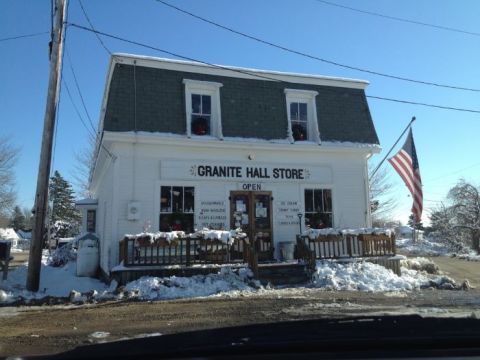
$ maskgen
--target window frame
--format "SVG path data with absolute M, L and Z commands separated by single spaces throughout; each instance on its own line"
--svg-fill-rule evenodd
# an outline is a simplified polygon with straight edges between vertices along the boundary
M 316 102 L 317 91 L 296 89 L 284 89 L 287 110 L 288 130 L 288 138 L 291 143 L 301 143 L 305 141 L 312 141 L 320 144 L 320 135 L 318 125 Z M 292 122 L 290 108 L 292 103 L 307 103 L 307 139 L 300 141 L 295 141 L 293 137 Z
M 334 203 L 333 198 L 334 200 L 333 189 L 330 187 L 306 186 L 302 189 L 303 191 L 303 203 L 304 225 L 306 229 L 307 214 L 311 214 L 313 215 L 317 214 L 321 215 L 322 214 L 326 214 L 330 216 L 331 220 L 331 227 L 335 227 L 334 207 Z M 322 207 L 322 211 L 316 211 L 315 206 L 315 191 L 321 191 Z M 312 191 L 312 211 L 306 211 L 307 207 L 306 194 L 305 194 L 307 190 Z M 330 191 L 330 210 L 328 211 L 325 210 L 324 192 L 325 190 Z
M 216 137 L 223 140 L 223 134 L 221 120 L 220 90 L 223 84 L 215 82 L 204 81 L 187 79 L 183 79 L 183 83 L 185 87 L 186 125 L 186 133 L 188 138 L 192 138 L 192 119 L 193 115 L 192 102 L 192 95 L 205 95 L 210 96 L 211 100 L 210 129 L 210 134 L 202 135 L 197 136 L 193 134 L 196 137 L 202 137 L 207 136 Z
M 159 195 L 160 193 L 159 202 L 159 206 L 158 218 L 159 220 L 158 227 L 159 231 L 162 225 L 161 220 L 162 215 L 166 216 L 170 215 L 177 214 L 187 215 L 192 217 L 191 223 L 194 231 L 195 225 L 195 219 L 196 197 L 196 186 L 192 185 L 165 184 L 161 184 L 159 188 Z M 182 211 L 174 211 L 173 192 L 175 188 L 182 188 Z M 161 203 L 162 199 L 162 187 L 170 188 L 170 205 L 168 211 L 163 211 Z M 185 188 L 193 188 L 193 206 L 190 211 L 186 211 L 185 206 Z

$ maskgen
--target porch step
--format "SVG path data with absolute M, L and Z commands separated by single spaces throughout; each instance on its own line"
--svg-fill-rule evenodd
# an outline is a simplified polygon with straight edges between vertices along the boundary
M 258 277 L 260 281 L 263 285 L 270 283 L 273 285 L 289 285 L 300 284 L 308 282 L 309 278 L 306 266 L 307 265 L 295 263 L 273 263 L 269 264 L 258 264 Z

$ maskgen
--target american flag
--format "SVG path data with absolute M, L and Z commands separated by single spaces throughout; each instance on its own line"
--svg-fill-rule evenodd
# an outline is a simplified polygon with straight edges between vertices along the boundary
M 405 183 L 411 194 L 413 199 L 412 212 L 414 214 L 416 222 L 420 223 L 423 207 L 423 198 L 422 185 L 417 155 L 413 138 L 412 130 L 410 129 L 406 142 L 397 154 L 388 160 L 398 173 Z

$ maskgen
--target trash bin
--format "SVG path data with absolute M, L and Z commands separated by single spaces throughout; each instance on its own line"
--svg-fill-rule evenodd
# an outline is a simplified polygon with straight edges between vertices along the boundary
M 295 243 L 293 242 L 280 242 L 279 245 L 280 253 L 282 262 L 283 261 L 289 261 L 294 260 L 294 253 Z
M 92 234 L 88 234 L 78 239 L 78 246 L 76 266 L 76 275 L 80 277 L 93 277 L 96 275 L 99 264 L 99 238 Z

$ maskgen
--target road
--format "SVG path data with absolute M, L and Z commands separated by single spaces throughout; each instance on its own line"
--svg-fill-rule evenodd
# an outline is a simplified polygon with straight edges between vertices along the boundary
M 199 299 L 147 302 L 109 302 L 97 304 L 58 306 L 14 307 L 0 307 L 0 356 L 11 355 L 28 355 L 58 352 L 82 345 L 105 341 L 111 341 L 156 333 L 166 334 L 211 328 L 291 320 L 331 317 L 389 314 L 409 314 L 416 313 L 426 316 L 469 316 L 473 313 L 480 319 L 480 263 L 443 257 L 436 257 L 431 259 L 438 264 L 441 270 L 447 272 L 460 284 L 466 277 L 475 288 L 469 291 L 434 290 L 422 290 L 410 292 L 372 293 L 353 291 L 327 291 L 319 289 L 299 288 L 276 289 L 238 297 L 221 296 Z M 91 335 L 98 331 L 110 333 L 104 339 Z M 25 261 L 17 257 L 18 262 Z
M 456 280 L 457 283 L 462 283 L 464 279 L 468 279 L 470 283 L 473 287 L 480 288 L 480 262 L 476 261 L 470 261 L 462 260 L 457 258 L 445 257 L 437 256 L 439 257 L 429 257 L 429 259 L 436 263 L 439 267 L 442 272 Z

